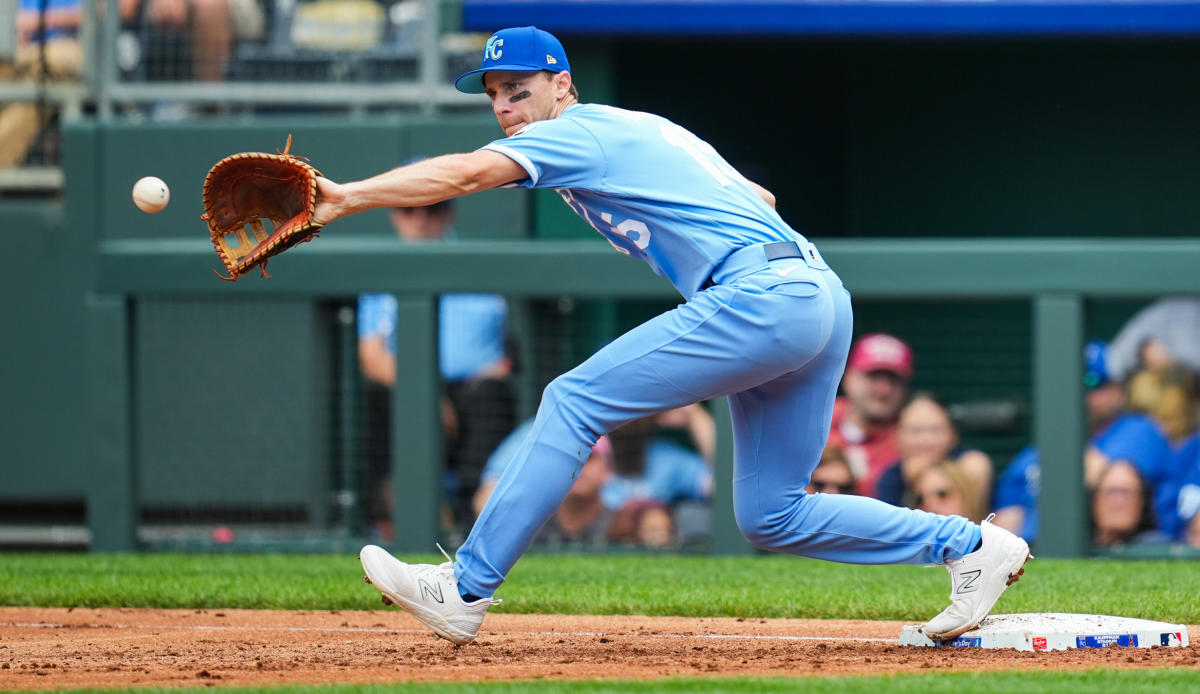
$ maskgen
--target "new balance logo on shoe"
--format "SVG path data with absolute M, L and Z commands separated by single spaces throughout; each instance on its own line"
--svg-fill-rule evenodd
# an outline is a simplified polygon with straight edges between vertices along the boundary
M 442 589 L 440 585 L 432 585 L 423 579 L 418 579 L 418 584 L 420 588 L 420 594 L 423 599 L 431 599 L 440 604 L 444 604 Z
M 963 573 L 959 575 L 965 580 L 959 586 L 956 592 L 959 594 L 963 594 L 976 591 L 977 587 L 974 585 L 981 575 L 982 570 L 976 570 Z

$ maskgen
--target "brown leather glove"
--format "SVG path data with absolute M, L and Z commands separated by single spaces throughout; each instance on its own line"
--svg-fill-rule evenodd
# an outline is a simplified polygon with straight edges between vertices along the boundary
M 220 278 L 232 281 L 257 266 L 264 277 L 270 277 L 266 272 L 267 261 L 273 256 L 315 237 L 321 227 L 312 222 L 317 202 L 317 177 L 322 174 L 300 157 L 289 154 L 291 139 L 289 134 L 284 151 L 275 153 L 243 152 L 223 158 L 210 169 L 203 186 L 204 213 L 215 249 L 230 275 L 225 277 L 214 271 Z M 270 220 L 272 231 L 267 230 L 263 219 Z

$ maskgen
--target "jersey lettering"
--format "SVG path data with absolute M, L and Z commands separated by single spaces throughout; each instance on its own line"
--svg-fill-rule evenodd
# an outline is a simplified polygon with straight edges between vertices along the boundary
M 583 218 L 588 224 L 598 231 L 600 231 L 599 227 L 592 221 L 586 208 L 576 200 L 572 192 L 568 189 L 558 189 L 560 195 L 576 214 Z
M 659 130 L 665 141 L 672 145 L 680 148 L 690 156 L 716 180 L 719 185 L 725 187 L 734 180 L 745 180 L 742 176 L 731 166 L 722 159 L 712 146 L 696 137 L 680 126 L 670 123 L 663 123 L 659 125 Z
M 634 246 L 644 252 L 649 245 L 652 235 L 648 227 L 644 222 L 634 219 L 627 219 L 617 224 L 612 224 L 613 218 L 610 213 L 602 213 L 600 219 L 607 228 L 603 230 L 591 217 L 586 207 L 580 203 L 569 189 L 558 189 L 559 194 L 570 207 L 591 226 L 607 238 L 605 231 L 612 234 L 621 236 L 632 242 Z M 609 238 L 610 245 L 626 255 L 630 255 L 629 251 L 619 246 Z
M 628 219 L 617 225 L 611 228 L 615 231 L 630 239 L 639 249 L 644 251 L 648 246 L 650 242 L 650 232 L 646 224 L 640 221 L 632 219 Z

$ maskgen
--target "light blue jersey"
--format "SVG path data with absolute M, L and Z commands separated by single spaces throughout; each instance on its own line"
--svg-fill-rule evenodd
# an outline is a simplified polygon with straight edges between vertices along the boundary
M 574 104 L 556 118 L 529 124 L 516 134 L 482 147 L 508 156 L 524 168 L 530 177 L 518 186 L 556 189 L 570 207 L 623 253 L 646 261 L 656 273 L 668 279 L 684 297 L 691 298 L 710 277 L 715 266 L 734 249 L 761 243 L 802 240 L 760 196 L 753 187 L 707 143 L 685 129 L 660 116 L 594 104 Z

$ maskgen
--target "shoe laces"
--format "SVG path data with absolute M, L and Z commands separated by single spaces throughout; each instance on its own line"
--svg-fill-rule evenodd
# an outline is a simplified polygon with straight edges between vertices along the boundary
M 458 583 L 456 574 L 454 573 L 453 560 L 440 544 L 435 542 L 436 547 L 447 561 L 429 569 L 447 580 L 457 589 Z M 491 605 L 496 605 L 500 604 L 504 601 L 493 597 L 489 599 Z

